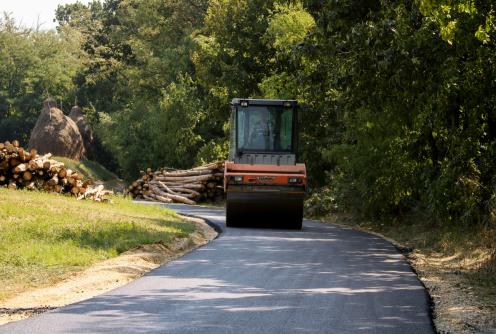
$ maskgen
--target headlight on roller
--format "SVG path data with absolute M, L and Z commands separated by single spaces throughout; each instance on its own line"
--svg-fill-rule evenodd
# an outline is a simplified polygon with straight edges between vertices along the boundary
M 231 182 L 236 183 L 242 183 L 243 181 L 243 176 L 231 176 L 230 178 Z
M 297 184 L 302 182 L 303 181 L 299 178 L 295 177 L 289 177 L 288 182 L 292 184 Z

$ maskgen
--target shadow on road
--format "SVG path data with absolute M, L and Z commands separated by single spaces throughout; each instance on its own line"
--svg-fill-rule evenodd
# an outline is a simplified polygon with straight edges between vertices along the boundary
M 358 232 L 309 222 L 303 232 L 278 230 L 228 229 L 220 239 L 178 260 L 150 273 L 143 278 L 113 292 L 58 311 L 83 322 L 100 319 L 96 331 L 106 333 L 126 332 L 237 333 L 286 333 L 290 332 L 315 333 L 432 333 L 432 327 L 428 310 L 428 300 L 425 292 L 403 257 L 389 244 L 379 238 Z M 199 208 L 194 213 L 213 220 L 222 219 L 221 213 Z M 95 332 L 95 324 L 89 321 L 88 325 L 70 329 L 74 334 Z

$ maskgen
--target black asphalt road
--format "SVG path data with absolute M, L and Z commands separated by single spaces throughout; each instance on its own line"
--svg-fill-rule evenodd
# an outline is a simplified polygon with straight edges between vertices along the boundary
M 209 208 L 173 205 L 178 212 L 205 218 L 221 227 L 224 233 L 211 243 L 149 273 L 136 281 L 100 296 L 28 319 L 0 327 L 0 333 L 228 333 L 434 333 L 429 313 L 428 297 L 423 287 L 403 257 L 392 245 L 378 237 L 336 226 L 306 220 L 302 231 L 224 228 L 224 210 Z

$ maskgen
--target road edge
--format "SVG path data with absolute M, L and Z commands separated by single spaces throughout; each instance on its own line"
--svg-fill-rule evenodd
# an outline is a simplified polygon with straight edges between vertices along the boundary
M 91 266 L 52 286 L 24 292 L 15 297 L 0 303 L 0 328 L 4 325 L 29 318 L 70 305 L 77 304 L 119 288 L 136 280 L 156 269 L 180 258 L 187 254 L 208 244 L 217 238 L 220 234 L 216 229 L 221 229 L 216 225 L 200 217 L 182 215 L 178 214 L 179 217 L 190 223 L 196 225 L 196 230 L 185 238 L 177 239 L 172 243 L 166 245 L 159 243 L 139 246 L 125 252 L 114 258 L 98 262 Z M 141 261 L 148 261 L 147 266 L 139 266 L 132 275 L 122 276 L 109 272 L 108 268 L 102 269 L 109 276 L 100 284 L 92 285 L 92 290 L 84 294 L 74 294 L 73 298 L 57 301 L 53 296 L 51 301 L 49 297 L 43 302 L 43 298 L 34 302 L 23 304 L 16 300 L 23 297 L 28 298 L 34 295 L 46 293 L 50 295 L 49 291 L 70 285 L 77 285 L 79 290 L 78 279 L 87 275 L 94 275 L 94 271 L 108 263 L 116 264 L 125 257 L 135 256 L 130 260 Z
M 435 309 L 435 305 L 434 298 L 432 297 L 430 288 L 426 285 L 414 263 L 413 259 L 410 257 L 412 250 L 399 242 L 380 233 L 373 231 L 364 229 L 358 226 L 352 225 L 341 224 L 336 222 L 331 222 L 323 220 L 313 220 L 324 224 L 335 225 L 340 227 L 349 229 L 371 235 L 378 237 L 390 244 L 402 255 L 412 271 L 416 276 L 418 280 L 424 289 L 426 293 L 427 298 L 428 302 L 429 315 L 432 328 L 435 333 L 440 333 L 436 325 Z

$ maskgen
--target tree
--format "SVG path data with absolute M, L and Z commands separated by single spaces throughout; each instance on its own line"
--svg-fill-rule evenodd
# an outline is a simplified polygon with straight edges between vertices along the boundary
M 60 105 L 69 107 L 74 101 L 76 88 L 72 80 L 75 74 L 82 66 L 82 60 L 84 56 L 80 50 L 80 34 L 72 29 L 65 29 L 58 33 L 50 31 L 36 31 L 16 26 L 15 21 L 8 16 L 4 16 L 0 23 L 0 141 L 17 139 L 26 144 L 29 138 L 30 133 L 38 116 L 43 100 L 48 97 L 54 97 Z

